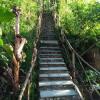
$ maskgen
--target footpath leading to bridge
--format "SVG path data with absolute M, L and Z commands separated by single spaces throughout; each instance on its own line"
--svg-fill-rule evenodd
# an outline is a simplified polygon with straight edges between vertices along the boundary
M 39 90 L 40 96 L 39 100 L 81 100 L 81 98 L 79 94 L 79 90 L 78 92 L 75 85 L 73 82 L 66 65 L 64 61 L 62 53 L 61 48 L 57 39 L 56 34 L 54 31 L 54 22 L 52 16 L 50 14 L 44 13 L 43 15 L 42 32 L 40 40 L 40 44 L 38 57 L 39 61 Z

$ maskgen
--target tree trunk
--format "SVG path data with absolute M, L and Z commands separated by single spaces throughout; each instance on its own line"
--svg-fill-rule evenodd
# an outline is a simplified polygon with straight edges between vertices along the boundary
M 13 72 L 14 84 L 14 91 L 17 91 L 19 87 L 19 67 L 20 69 L 19 60 L 18 62 L 13 54 Z
M 19 72 L 20 66 L 20 62 L 22 58 L 22 51 L 24 46 L 26 42 L 26 39 L 21 37 L 20 35 L 16 35 L 15 40 L 15 44 L 13 58 L 13 74 L 15 85 L 16 86 L 14 86 L 17 91 L 19 87 Z
M 20 11 L 21 11 L 18 7 L 14 6 L 13 9 L 13 11 L 16 16 L 15 31 L 15 39 L 14 48 L 13 61 L 12 60 L 13 64 L 13 69 L 12 67 L 13 72 L 14 86 L 14 91 L 16 92 L 18 90 L 19 86 L 19 74 L 20 66 L 20 62 L 22 58 L 22 51 L 25 44 L 27 42 L 25 38 L 22 37 L 19 33 L 20 33 L 19 29 L 20 29 L 19 25 L 20 21 Z

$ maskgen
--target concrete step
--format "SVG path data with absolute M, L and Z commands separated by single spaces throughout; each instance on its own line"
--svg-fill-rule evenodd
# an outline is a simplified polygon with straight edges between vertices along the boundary
M 47 54 L 43 55 L 45 54 L 40 54 L 39 57 L 42 58 L 62 58 L 63 57 L 62 54 L 53 55 L 55 54 L 52 55 L 51 53 L 50 55 Z
M 61 50 L 59 49 L 57 50 L 56 48 L 55 50 L 51 49 L 47 48 L 49 49 L 44 48 L 46 49 L 39 49 L 39 51 L 41 51 L 45 52 L 43 51 L 48 52 L 61 52 Z
M 66 67 L 66 65 L 64 64 L 42 64 L 41 63 L 40 68 L 45 67 Z
M 59 97 L 51 97 L 43 98 L 39 98 L 39 100 L 82 100 L 78 97 L 80 96 L 63 96 Z
M 62 58 L 41 58 L 40 56 L 39 60 L 65 60 Z
M 40 47 L 58 47 L 60 45 L 58 44 L 52 44 L 40 43 Z
M 49 35 L 42 35 L 41 38 L 46 37 L 56 37 L 56 35 L 51 35 L 53 34 Z
M 45 37 L 40 38 L 43 40 L 57 40 L 57 38 L 53 38 Z
M 57 64 L 62 65 L 64 64 L 65 66 L 65 62 L 38 62 L 41 64 L 45 64 L 50 65 L 48 64 L 54 65 L 52 64 L 59 65 Z
M 42 71 L 49 71 L 47 70 L 53 71 L 51 70 L 55 71 L 53 70 L 58 71 L 63 71 L 68 69 L 65 67 L 43 67 L 39 69 Z
M 55 51 L 51 52 L 53 51 L 39 51 L 39 54 L 50 54 L 48 55 L 55 54 L 62 54 L 60 50 L 60 52 L 58 51 L 59 52 Z
M 50 90 L 40 91 L 40 96 L 41 98 L 54 97 L 61 97 L 59 96 L 63 97 L 61 96 L 67 96 L 65 97 L 70 96 L 76 96 L 77 94 L 77 92 L 73 89 L 70 89 L 66 90 L 52 90 L 48 91 Z
M 44 63 L 50 63 L 48 64 L 53 63 L 57 63 L 61 62 L 61 64 L 65 61 L 63 60 L 39 60 L 39 62 L 43 64 Z
M 67 80 L 65 81 L 70 80 L 73 78 L 71 77 L 39 77 L 39 81 L 56 81 Z
M 60 51 L 62 50 L 58 47 L 42 47 L 38 49 L 44 51 L 45 50 L 46 51 L 51 50 L 49 51 L 53 51 L 57 50 L 55 51 Z
M 44 36 L 40 37 L 41 39 L 42 40 L 57 40 L 56 36 Z
M 59 81 L 40 81 L 39 83 L 39 87 L 44 86 L 50 86 L 57 85 L 55 86 L 60 85 L 73 85 L 73 83 L 70 79 L 70 81 L 65 80 L 67 81 L 61 81 L 63 80 Z
M 41 57 L 41 55 L 44 56 L 62 56 L 62 54 L 39 54 Z
M 57 73 L 55 74 L 59 73 L 57 74 L 62 73 L 68 73 L 68 70 L 40 70 L 39 73 L 42 74 L 52 74 L 50 73 L 54 74 Z
M 40 74 L 39 76 L 40 78 L 43 77 L 41 78 L 45 77 L 49 78 L 56 77 L 54 78 L 59 77 L 70 77 L 69 73 L 59 73 L 51 74 L 53 73 L 49 74 Z
M 52 61 L 57 62 L 64 62 L 64 59 L 62 58 L 39 58 L 39 61 L 46 62 L 54 62 Z
M 52 47 L 40 47 L 40 49 L 49 49 L 50 50 L 52 49 L 55 50 L 53 49 L 58 50 L 60 49 L 59 45 L 58 47 L 54 47 L 50 46 Z
M 40 43 L 51 44 L 58 44 L 58 43 L 57 39 L 56 41 L 52 40 L 53 41 L 47 40 L 48 41 L 44 40 L 41 40 Z
M 44 33 L 40 34 L 43 36 L 44 35 L 56 35 L 56 32 L 55 34 L 53 29 L 51 29 L 50 28 L 49 33 Z
M 42 86 L 38 88 L 41 90 L 60 90 L 60 89 L 64 90 L 71 89 L 75 89 L 74 85 L 68 84 L 70 85 L 56 85 L 46 86 Z
M 38 60 L 41 62 L 64 62 L 64 60 L 57 59 L 59 60 L 55 59 L 50 60 L 46 59 L 48 60 Z
M 61 52 L 61 50 L 55 50 L 43 49 L 45 50 L 41 49 L 43 50 L 39 50 L 39 52 Z
M 52 36 L 51 37 L 55 36 L 56 38 L 57 35 L 53 33 L 53 32 L 49 30 L 49 31 L 47 29 L 46 28 L 44 32 L 46 33 L 42 34 L 41 33 L 41 37 L 50 36 L 48 37 Z M 47 33 L 46 34 L 47 31 L 49 32 Z

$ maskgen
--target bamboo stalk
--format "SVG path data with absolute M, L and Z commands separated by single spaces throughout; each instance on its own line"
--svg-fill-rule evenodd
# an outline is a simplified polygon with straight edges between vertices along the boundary
M 34 48 L 33 59 L 31 63 L 31 68 L 29 70 L 27 74 L 26 79 L 21 90 L 20 94 L 18 98 L 18 100 L 22 100 L 22 97 L 26 88 L 27 85 L 31 74 L 34 67 L 35 67 L 35 63 L 37 58 L 36 55 L 37 57 L 37 50 L 38 49 Z
M 73 66 L 72 77 L 74 81 L 75 79 L 75 54 L 72 50 L 72 68 Z

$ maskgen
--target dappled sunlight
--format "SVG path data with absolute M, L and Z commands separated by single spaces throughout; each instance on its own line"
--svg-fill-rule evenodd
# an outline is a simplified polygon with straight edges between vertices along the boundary
M 94 100 L 100 100 L 100 0 L 0 0 L 0 100 L 59 100 L 85 100 L 83 99 L 90 100 L 91 98 Z

